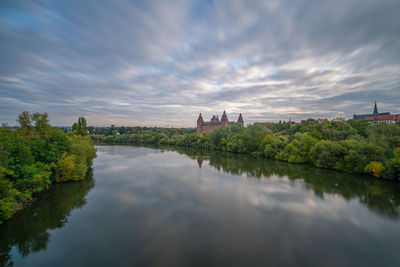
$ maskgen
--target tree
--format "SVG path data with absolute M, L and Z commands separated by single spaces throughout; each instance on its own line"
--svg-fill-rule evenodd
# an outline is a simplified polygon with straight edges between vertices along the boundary
M 29 112 L 27 111 L 23 111 L 18 117 L 17 122 L 20 124 L 21 128 L 25 128 L 30 129 L 32 125 L 31 116 Z
M 335 169 L 338 161 L 342 157 L 343 153 L 343 148 L 339 143 L 327 140 L 322 140 L 318 142 L 317 142 L 310 151 L 310 157 L 313 161 L 314 163 L 317 167 L 321 167 Z
M 400 147 L 399 147 L 395 149 L 394 152 L 395 157 L 392 160 L 391 158 L 391 163 L 393 167 L 397 174 L 397 177 L 400 181 Z
M 47 132 L 50 128 L 51 127 L 49 123 L 48 114 L 46 113 L 40 113 L 36 112 L 31 115 L 31 121 L 33 122 L 35 130 L 38 133 L 42 136 Z
M 264 145 L 264 156 L 268 158 L 275 159 L 277 154 L 284 149 L 287 145 L 289 141 L 288 137 L 283 135 L 273 136 L 267 135 L 264 139 L 263 141 Z
M 68 135 L 61 130 L 50 126 L 47 113 L 35 113 L 31 114 L 25 110 L 19 116 L 17 120 L 22 126 L 16 130 L 5 127 L 0 127 L 0 223 L 11 217 L 15 210 L 25 202 L 33 199 L 36 194 L 49 187 L 54 178 L 62 178 L 58 181 L 80 180 L 84 177 L 91 164 L 96 152 L 92 142 L 88 136 L 85 137 L 72 133 Z M 85 119 L 81 117 L 75 128 L 79 128 L 81 133 L 85 133 L 86 125 Z
M 385 168 L 381 162 L 372 161 L 365 167 L 364 171 L 367 173 L 369 173 L 376 177 L 381 177 L 382 174 L 385 169 Z
M 88 130 L 86 120 L 84 117 L 79 117 L 78 119 L 78 123 L 74 123 L 72 127 L 72 130 L 76 132 L 78 135 L 85 136 L 88 134 Z

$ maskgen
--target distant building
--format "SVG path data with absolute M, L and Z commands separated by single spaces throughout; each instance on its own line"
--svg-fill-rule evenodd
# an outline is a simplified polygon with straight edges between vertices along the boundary
M 289 119 L 286 123 L 286 121 L 283 121 L 283 123 L 280 120 L 279 123 L 273 122 L 256 122 L 253 124 L 258 125 L 262 125 L 266 126 L 271 129 L 274 129 L 275 125 L 279 124 L 287 124 L 295 126 L 306 124 L 308 125 L 321 124 L 329 121 L 326 117 L 325 119 L 317 118 L 319 119 L 314 119 L 310 118 L 306 120 L 302 120 L 301 122 L 297 122 L 293 121 L 292 120 L 290 117 Z
M 224 111 L 220 121 L 218 117 L 218 116 L 213 115 L 213 116 L 210 121 L 211 122 L 204 122 L 204 121 L 200 112 L 197 122 L 197 132 L 210 132 L 214 130 L 218 127 L 223 127 L 236 123 L 240 124 L 244 127 L 244 121 L 241 113 L 239 116 L 237 122 L 229 122 L 228 118 L 225 111 Z
M 375 100 L 375 104 L 374 109 L 372 114 L 353 115 L 353 119 L 356 121 L 369 121 L 375 123 L 399 123 L 400 114 L 393 114 L 393 115 L 388 112 L 380 113 L 378 111 L 377 105 Z

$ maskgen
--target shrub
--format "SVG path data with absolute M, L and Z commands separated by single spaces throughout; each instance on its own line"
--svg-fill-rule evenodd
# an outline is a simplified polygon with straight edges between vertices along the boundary
M 367 173 L 371 174 L 376 177 L 381 177 L 382 174 L 385 169 L 385 168 L 381 162 L 372 161 L 367 165 L 365 167 L 364 171 Z

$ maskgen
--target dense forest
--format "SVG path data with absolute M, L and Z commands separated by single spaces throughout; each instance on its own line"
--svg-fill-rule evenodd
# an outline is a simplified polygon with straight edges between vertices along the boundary
M 87 135 L 86 118 L 80 117 L 78 123 L 73 124 L 73 131 L 67 134 L 61 130 L 51 126 L 49 122 L 47 113 L 35 113 L 31 114 L 25 111 L 19 115 L 17 121 L 21 127 L 12 129 L 3 124 L 0 130 L 0 223 L 10 218 L 15 212 L 34 199 L 36 194 L 50 187 L 52 183 L 75 181 L 84 179 L 91 165 L 96 153 L 93 143 Z
M 210 133 L 198 133 L 193 129 L 176 129 L 128 127 L 111 127 L 99 129 L 90 136 L 95 142 L 104 143 L 137 144 L 161 144 L 201 148 L 247 154 L 294 163 L 309 163 L 319 167 L 338 170 L 349 173 L 367 174 L 384 179 L 400 179 L 400 125 L 382 123 L 378 124 L 372 124 L 366 121 L 327 121 L 319 124 L 314 120 L 310 119 L 299 124 L 284 123 L 256 124 L 245 127 L 238 125 L 233 125 L 223 128 L 218 128 Z M 127 133 L 122 133 L 120 128 L 129 129 Z

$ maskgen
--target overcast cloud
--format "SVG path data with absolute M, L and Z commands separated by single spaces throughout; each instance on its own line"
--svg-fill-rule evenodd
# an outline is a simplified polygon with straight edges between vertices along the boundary
M 214 113 L 220 115 L 225 108 L 230 120 L 236 119 L 242 112 L 246 123 L 260 121 L 299 120 L 311 117 L 318 118 L 351 117 L 353 113 L 371 113 L 375 99 L 380 110 L 400 114 L 400 0 L 343 0 L 321 1 L 317 0 L 295 1 L 284 0 L 188 1 L 98 1 L 3 1 L 0 6 L 0 121 L 14 125 L 17 116 L 22 110 L 48 112 L 53 125 L 70 125 L 80 116 L 85 116 L 89 124 L 98 126 L 117 125 L 179 126 L 193 127 L 200 111 L 207 121 Z

